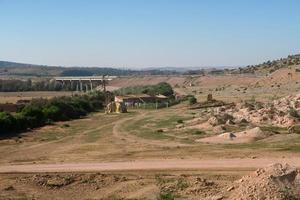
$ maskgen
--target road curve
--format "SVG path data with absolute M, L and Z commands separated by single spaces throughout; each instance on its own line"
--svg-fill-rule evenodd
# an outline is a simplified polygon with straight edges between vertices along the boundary
M 211 171 L 218 170 L 242 170 L 252 170 L 257 168 L 264 167 L 270 164 L 278 162 L 284 163 L 288 163 L 293 166 L 300 168 L 300 158 L 296 157 L 297 158 L 265 158 L 249 159 L 251 158 L 243 159 L 218 159 L 196 160 L 173 159 L 159 160 L 139 160 L 135 161 L 113 162 L 91 163 L 70 163 L 48 164 L 37 164 L 15 165 L 0 165 L 0 173 L 27 173 L 50 172 L 85 172 L 118 171 L 159 170 L 207 170 Z

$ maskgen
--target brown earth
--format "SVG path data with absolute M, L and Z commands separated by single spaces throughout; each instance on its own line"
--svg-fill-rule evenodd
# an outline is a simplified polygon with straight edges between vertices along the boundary
M 167 194 L 182 199 L 211 199 L 217 196 L 221 196 L 225 198 L 230 193 L 225 190 L 228 186 L 241 177 L 241 173 L 222 172 L 204 173 L 197 171 L 148 171 L 138 172 L 114 172 L 82 173 L 52 173 L 30 174 L 4 174 L 0 175 L 0 199 L 91 199 L 103 199 L 107 200 L 114 199 L 156 199 Z
M 52 172 L 93 172 L 97 171 L 101 172 L 108 171 L 139 171 L 143 170 L 147 171 L 152 170 L 207 170 L 215 171 L 218 170 L 240 170 L 238 171 L 252 170 L 263 167 L 269 165 L 273 163 L 289 163 L 295 166 L 300 168 L 300 158 L 259 158 L 223 159 L 203 159 L 199 160 L 195 159 L 191 160 L 185 159 L 184 160 L 180 159 L 151 160 L 137 160 L 117 162 L 85 163 L 72 163 L 50 164 L 32 164 L 22 165 L 24 164 L 16 165 L 4 165 L 0 166 L 0 173 L 29 173 Z
M 207 170 L 201 169 L 195 169 L 183 168 L 184 172 L 178 168 L 166 169 L 163 170 L 158 168 L 154 171 L 149 171 L 149 167 L 145 165 L 144 170 L 124 171 L 119 166 L 116 172 L 111 171 L 107 172 L 98 169 L 97 172 L 66 172 L 72 170 L 72 166 L 65 166 L 67 170 L 62 173 L 57 173 L 53 172 L 49 173 L 10 173 L 0 174 L 0 199 L 103 199 L 156 199 L 169 197 L 174 197 L 182 199 L 204 199 L 208 200 L 217 199 L 232 199 L 236 200 L 263 199 L 269 200 L 296 199 L 300 192 L 300 180 L 298 170 L 290 165 L 277 163 L 257 170 L 251 173 L 239 167 L 228 171 L 221 170 L 215 171 L 212 167 Z M 164 165 L 167 161 L 152 161 L 152 164 L 160 164 Z M 82 169 L 85 171 L 92 166 L 81 164 Z M 36 166 L 36 167 L 48 170 L 51 168 L 46 167 Z M 115 164 L 109 163 L 110 167 Z M 228 159 L 228 164 L 232 163 Z M 243 165 L 243 161 L 239 162 Z
M 0 92 L 0 103 L 15 103 L 19 100 L 29 100 L 33 98 L 51 98 L 57 96 L 61 96 L 72 95 L 72 92 L 68 92 L 64 91 L 60 92 L 59 91 L 55 92 L 47 91 L 33 91 L 29 92 Z
M 245 191 L 231 188 L 237 188 L 235 183 L 251 170 L 265 166 L 274 162 L 288 162 L 296 167 L 300 167 L 300 135 L 296 133 L 288 133 L 287 127 L 276 127 L 266 124 L 253 127 L 240 123 L 233 124 L 227 121 L 222 124 L 216 119 L 206 122 L 211 116 L 217 113 L 210 109 L 189 110 L 187 104 L 184 103 L 167 109 L 155 110 L 131 110 L 126 114 L 114 114 L 94 113 L 85 118 L 66 122 L 59 122 L 53 125 L 33 130 L 15 137 L 0 141 L 0 169 L 4 172 L 0 176 L 0 199 L 60 199 L 155 199 L 159 196 L 171 194 L 183 199 L 229 199 L 234 191 Z M 120 78 L 111 82 L 111 86 L 121 87 L 139 84 L 157 83 L 163 81 L 171 83 L 179 93 L 196 95 L 199 100 L 205 100 L 208 93 L 212 93 L 214 98 L 228 103 L 255 98 L 264 102 L 270 102 L 281 97 L 296 93 L 298 89 L 297 76 L 289 82 L 286 76 L 278 79 L 282 83 L 279 87 L 267 82 L 260 86 L 254 83 L 264 80 L 269 77 L 262 77 L 237 75 L 235 76 L 216 76 L 142 77 Z M 271 132 L 270 136 L 263 139 L 248 141 L 244 143 L 221 144 L 196 142 L 206 137 L 214 137 L 218 132 L 227 133 L 238 133 L 258 126 L 264 133 Z M 1 94 L 1 101 L 15 101 L 19 98 L 19 94 Z M 49 93 L 22 93 L 23 98 L 30 98 L 50 95 Z M 19 174 L 12 173 L 19 170 Z M 296 129 L 299 124 L 295 123 Z

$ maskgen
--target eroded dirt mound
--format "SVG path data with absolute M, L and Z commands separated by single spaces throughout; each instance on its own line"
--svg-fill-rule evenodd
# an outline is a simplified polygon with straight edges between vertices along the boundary
M 246 102 L 237 104 L 235 107 L 227 109 L 223 107 L 215 109 L 215 112 L 219 115 L 224 115 L 224 113 L 231 115 L 236 122 L 240 122 L 243 120 L 250 122 L 254 124 L 268 124 L 276 126 L 287 127 L 294 125 L 299 120 L 300 116 L 300 93 L 298 94 L 292 95 L 276 100 L 269 104 L 265 104 L 258 102 Z
M 229 132 L 210 137 L 204 138 L 197 140 L 198 142 L 217 143 L 221 144 L 224 143 L 245 143 L 254 141 L 258 140 L 263 139 L 269 136 L 269 134 L 265 133 L 258 127 L 239 132 L 233 133 Z
M 161 172 L 156 173 L 150 172 L 111 173 L 53 173 L 31 174 L 0 174 L 0 199 L 41 199 L 45 200 L 60 199 L 97 199 L 101 200 L 120 199 L 172 199 L 177 196 L 180 199 L 201 199 L 205 200 L 218 199 L 226 199 L 227 193 L 226 189 L 235 180 L 241 177 L 240 175 L 228 174 L 209 174 L 189 173 L 179 173 L 177 171 L 173 173 Z
M 230 199 L 237 200 L 237 199 L 241 200 L 256 199 L 272 200 L 293 199 L 298 199 L 300 195 L 300 175 L 298 169 L 294 168 L 287 164 L 282 164 L 276 163 L 265 168 L 256 170 L 255 172 L 247 176 L 242 177 L 240 180 L 236 181 L 232 189 Z

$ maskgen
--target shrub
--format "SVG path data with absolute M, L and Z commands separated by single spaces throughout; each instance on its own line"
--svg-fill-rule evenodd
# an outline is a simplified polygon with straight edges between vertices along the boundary
M 60 114 L 61 114 L 60 108 L 54 105 L 50 105 L 52 106 L 46 107 L 43 109 L 43 112 L 46 118 L 54 121 L 59 121 L 61 118 Z
M 28 121 L 27 117 L 26 117 L 19 113 L 18 112 L 15 116 L 16 120 L 16 127 L 14 131 L 16 132 L 21 131 L 23 131 L 27 129 L 28 127 L 29 129 L 28 123 L 29 125 Z
M 180 119 L 176 121 L 178 122 L 176 123 L 182 124 L 184 122 L 182 121 L 184 120 Z
M 69 128 L 71 126 L 68 124 L 64 124 L 60 127 L 65 128 Z
M 16 119 L 10 114 L 6 112 L 0 112 L 0 132 L 3 133 L 14 131 L 16 127 L 15 128 L 16 123 Z
M 158 196 L 157 199 L 158 200 L 174 200 L 175 199 L 173 194 L 171 193 L 173 192 L 167 191 L 163 192 L 161 191 Z
M 155 90 L 156 94 L 161 94 L 166 96 L 170 96 L 173 95 L 174 92 L 170 84 L 163 82 L 161 83 L 160 83 L 156 85 L 155 85 L 153 89 Z
M 62 121 L 72 119 L 76 119 L 86 115 L 87 113 L 95 111 L 98 109 L 103 108 L 104 97 L 103 93 L 96 92 L 91 94 L 82 96 L 62 97 L 57 97 L 50 99 L 36 99 L 32 100 L 30 104 L 24 107 L 17 113 L 13 115 L 9 113 L 4 112 L 0 112 L 0 133 L 8 134 L 23 131 L 29 128 L 36 128 L 44 125 L 47 123 L 51 123 L 54 121 Z
M 155 85 L 135 86 L 131 87 L 122 88 L 114 92 L 117 94 L 127 95 L 128 94 L 141 94 L 156 95 L 161 94 L 169 97 L 173 95 L 174 93 L 174 92 L 171 85 L 167 83 L 163 82 L 162 82 Z
M 22 115 L 27 118 L 27 123 L 28 121 L 29 128 L 34 128 L 39 127 L 45 124 L 46 119 L 41 107 L 40 107 L 33 105 L 28 105 L 24 107 L 21 112 Z
M 197 98 L 196 100 L 195 96 L 190 96 L 188 99 L 189 104 L 192 105 L 197 103 Z
M 297 118 L 300 118 L 299 112 L 293 108 L 290 108 L 289 112 L 290 116 Z

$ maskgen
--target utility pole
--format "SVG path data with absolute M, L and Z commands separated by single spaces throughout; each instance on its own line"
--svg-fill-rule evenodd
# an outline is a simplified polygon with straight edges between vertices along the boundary
M 105 100 L 105 104 L 108 105 L 108 97 L 106 92 L 106 88 L 105 75 L 103 75 L 102 78 L 102 84 L 104 95 Z

